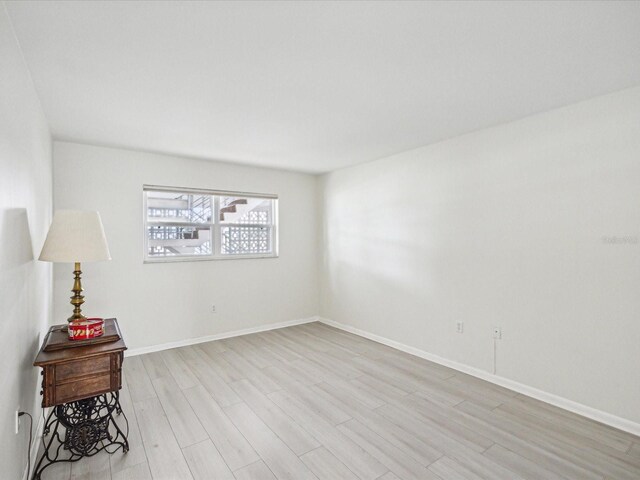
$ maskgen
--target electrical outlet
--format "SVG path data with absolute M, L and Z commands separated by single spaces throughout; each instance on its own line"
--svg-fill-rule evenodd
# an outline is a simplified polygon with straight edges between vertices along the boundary
M 493 328 L 493 338 L 496 339 L 500 339 L 502 338 L 502 334 L 501 327 L 497 326 L 496 326 L 494 327 Z
M 18 406 L 15 411 L 15 422 L 14 433 L 17 434 L 19 433 L 19 417 L 20 409 Z
M 464 329 L 464 323 L 460 321 L 459 321 L 456 323 L 457 333 L 463 333 Z
M 216 305 L 212 305 L 211 310 L 212 313 L 216 313 Z

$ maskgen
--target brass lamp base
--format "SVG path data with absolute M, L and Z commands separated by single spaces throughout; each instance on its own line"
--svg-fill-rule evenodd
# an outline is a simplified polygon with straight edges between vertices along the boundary
M 72 290 L 71 290 L 74 294 L 71 298 L 70 302 L 74 307 L 73 314 L 67 320 L 69 323 L 73 321 L 83 320 L 87 318 L 82 314 L 81 310 L 81 306 L 84 302 L 84 297 L 82 294 L 83 290 L 81 282 L 81 274 L 82 274 L 80 262 L 75 262 L 74 277 L 74 281 Z

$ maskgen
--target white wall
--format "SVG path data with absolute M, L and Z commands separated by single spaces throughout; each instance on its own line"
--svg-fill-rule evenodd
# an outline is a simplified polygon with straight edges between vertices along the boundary
M 318 314 L 317 232 L 316 215 L 317 211 L 316 178 L 310 175 L 124 150 L 60 142 L 54 142 L 54 209 L 69 208 L 94 209 L 100 211 L 113 260 L 109 262 L 83 264 L 83 285 L 86 297 L 83 311 L 86 315 L 118 318 L 130 348 L 144 347 L 314 316 Z M 169 263 L 143 264 L 142 184 L 190 187 L 279 194 L 279 232 L 280 258 L 223 260 Z M 56 265 L 54 269 L 54 319 L 62 322 L 72 312 L 68 300 L 72 283 L 72 265 Z M 218 311 L 214 315 L 210 310 L 214 303 Z
M 51 218 L 51 143 L 49 130 L 5 9 L 4 3 L 0 2 L 0 109 L 0 364 L 2 368 L 0 379 L 0 478 L 20 479 L 26 467 L 29 423 L 27 417 L 22 417 L 20 434 L 14 435 L 14 415 L 17 408 L 29 412 L 37 424 L 40 414 L 40 402 L 37 387 L 39 379 L 38 371 L 32 364 L 39 347 L 40 336 L 45 332 L 51 317 L 51 265 L 36 260 L 45 238 Z
M 640 359 L 640 88 L 634 88 L 326 175 L 321 182 L 324 254 L 321 263 L 321 316 L 490 373 L 494 369 L 492 326 L 500 325 L 504 338 L 497 343 L 496 374 L 635 422 L 640 422 L 638 367 Z M 456 334 L 456 321 L 464 321 L 464 334 Z

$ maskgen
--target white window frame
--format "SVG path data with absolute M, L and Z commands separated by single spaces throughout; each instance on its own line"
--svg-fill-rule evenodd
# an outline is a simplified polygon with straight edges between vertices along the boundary
M 196 188 L 149 185 L 145 184 L 142 189 L 143 205 L 143 263 L 161 263 L 184 262 L 219 260 L 228 260 L 274 258 L 279 257 L 279 242 L 278 227 L 279 223 L 278 206 L 278 195 L 270 194 L 217 190 Z M 211 195 L 212 197 L 213 219 L 212 223 L 196 224 L 187 224 L 184 226 L 210 226 L 212 242 L 212 253 L 208 255 L 183 255 L 160 257 L 149 257 L 147 191 L 171 192 L 169 193 Z M 272 200 L 272 213 L 271 236 L 272 252 L 263 254 L 221 254 L 221 226 L 233 226 L 237 224 L 221 224 L 219 220 L 220 196 L 231 196 L 267 199 Z

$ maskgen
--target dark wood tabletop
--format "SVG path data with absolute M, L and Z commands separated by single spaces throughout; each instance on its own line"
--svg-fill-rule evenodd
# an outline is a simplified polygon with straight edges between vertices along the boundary
M 120 340 L 103 343 L 94 343 L 83 346 L 72 346 L 72 348 L 63 348 L 50 351 L 45 351 L 46 346 L 51 343 L 52 336 L 54 341 L 72 343 L 76 341 L 66 339 L 66 334 L 59 335 L 60 329 L 63 325 L 56 325 L 51 327 L 34 362 L 34 366 L 42 366 L 64 362 L 114 352 L 123 351 L 127 349 L 126 345 L 122 337 L 116 318 L 105 319 L 104 329 L 107 336 L 115 331 Z

